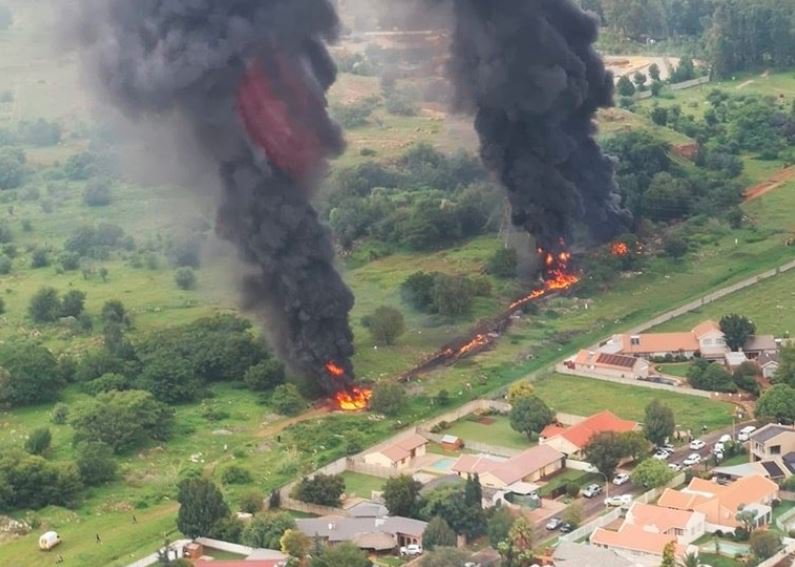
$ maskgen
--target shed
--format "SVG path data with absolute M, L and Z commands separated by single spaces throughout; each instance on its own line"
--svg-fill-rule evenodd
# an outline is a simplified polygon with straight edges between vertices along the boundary
M 457 451 L 463 448 L 464 444 L 463 440 L 456 436 L 451 434 L 447 434 L 442 437 L 441 442 L 443 449 L 451 451 Z
M 41 535 L 39 539 L 39 546 L 40 550 L 47 551 L 52 549 L 62 542 L 57 532 L 53 531 L 48 531 Z

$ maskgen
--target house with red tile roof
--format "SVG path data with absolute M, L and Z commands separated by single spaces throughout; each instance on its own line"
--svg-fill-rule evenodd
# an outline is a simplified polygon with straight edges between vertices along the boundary
M 650 363 L 645 359 L 638 357 L 582 350 L 573 358 L 566 361 L 565 366 L 572 370 L 578 370 L 609 377 L 631 379 L 648 378 L 650 371 Z
M 662 534 L 675 537 L 678 543 L 685 544 L 691 543 L 701 537 L 705 532 L 705 515 L 700 512 L 668 508 L 637 502 L 629 508 L 625 519 L 625 523 L 641 527 L 648 532 Z
M 512 485 L 523 482 L 533 482 L 564 469 L 566 456 L 562 453 L 550 446 L 539 445 L 524 451 L 508 459 L 501 459 L 485 455 L 461 455 L 452 467 L 452 471 L 462 478 L 478 473 L 481 484 L 485 487 L 501 490 L 509 489 Z
M 621 433 L 636 430 L 640 426 L 637 422 L 621 419 L 607 409 L 569 427 L 565 427 L 555 424 L 547 426 L 541 433 L 539 438 L 541 446 L 550 446 L 570 458 L 581 459 L 584 455 L 584 449 L 593 436 L 605 432 L 612 432 Z
M 679 560 L 689 553 L 698 551 L 695 546 L 678 543 L 675 536 L 646 530 L 642 527 L 624 522 L 618 530 L 611 530 L 604 528 L 597 528 L 590 536 L 591 545 L 611 550 L 620 556 L 632 561 L 634 565 L 641 565 L 651 567 L 656 567 L 660 565 L 665 547 L 674 541 L 674 553 Z
M 394 469 L 404 469 L 410 466 L 413 460 L 426 454 L 426 447 L 429 441 L 417 433 L 413 433 L 398 440 L 379 447 L 363 456 L 363 460 L 367 464 Z
M 778 499 L 779 487 L 775 482 L 761 475 L 754 475 L 741 478 L 727 486 L 695 477 L 686 488 L 680 491 L 666 489 L 658 501 L 658 506 L 680 510 L 702 512 L 706 519 L 706 531 L 711 532 L 717 531 L 730 532 L 743 524 L 737 520 L 737 515 L 740 510 L 749 510 L 755 513 L 755 527 L 762 527 L 772 522 L 772 505 L 774 500 Z
M 724 335 L 719 326 L 716 322 L 709 320 L 700 324 L 690 331 L 686 332 L 631 334 L 615 335 L 600 347 L 600 351 L 604 353 L 647 358 L 664 357 L 668 355 L 692 358 L 698 353 L 705 358 L 713 360 L 722 360 L 730 350 L 726 344 Z

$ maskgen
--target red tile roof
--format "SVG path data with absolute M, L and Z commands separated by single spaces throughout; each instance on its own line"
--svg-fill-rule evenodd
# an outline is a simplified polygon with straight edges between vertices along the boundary
M 593 436 L 600 433 L 610 431 L 619 433 L 631 431 L 635 430 L 638 426 L 637 422 L 621 419 L 607 409 L 586 419 L 579 423 L 560 431 L 560 427 L 555 425 L 549 426 L 542 431 L 541 436 L 548 439 L 560 435 L 574 445 L 581 449 L 585 447 Z

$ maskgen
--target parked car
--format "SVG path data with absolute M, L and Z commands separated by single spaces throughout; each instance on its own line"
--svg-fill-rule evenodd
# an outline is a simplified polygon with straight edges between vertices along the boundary
M 750 440 L 750 435 L 756 430 L 756 426 L 746 426 L 741 429 L 737 437 L 738 441 L 743 442 Z
M 565 522 L 561 525 L 560 529 L 560 533 L 569 533 L 575 530 L 576 526 L 573 524 L 569 522 Z
M 623 472 L 618 474 L 614 477 L 612 481 L 614 485 L 619 486 L 623 485 L 630 481 L 630 474 Z
M 411 545 L 400 547 L 400 555 L 406 557 L 414 557 L 422 555 L 423 549 L 421 545 L 417 544 L 409 544 Z
M 623 495 L 613 496 L 605 499 L 605 505 L 612 507 L 629 507 L 633 501 L 632 495 L 628 494 Z
M 688 466 L 692 466 L 700 463 L 702 459 L 701 460 L 701 456 L 697 453 L 693 453 L 687 457 L 683 462 L 683 465 Z
M 724 444 L 724 445 L 733 441 L 732 435 L 728 434 L 723 434 L 719 439 L 719 443 Z
M 695 451 L 703 449 L 706 445 L 706 443 L 699 439 L 697 439 L 690 442 L 689 447 L 690 449 Z
M 589 485 L 582 491 L 582 495 L 587 498 L 592 498 L 602 493 L 602 487 L 598 484 L 594 483 Z
M 545 527 L 547 530 L 552 531 L 559 529 L 563 524 L 562 520 L 558 518 L 552 518 L 546 523 Z
M 660 447 L 664 449 L 670 453 L 672 453 L 676 450 L 673 444 L 669 442 L 667 442 Z
M 723 443 L 719 442 L 715 443 L 711 451 L 715 454 L 721 453 L 721 454 L 725 452 L 725 447 Z
M 667 466 L 675 472 L 680 472 L 683 468 L 681 464 L 675 463 L 671 463 Z
M 663 449 L 658 449 L 654 454 L 652 458 L 656 460 L 666 460 L 670 457 L 670 453 L 667 451 Z

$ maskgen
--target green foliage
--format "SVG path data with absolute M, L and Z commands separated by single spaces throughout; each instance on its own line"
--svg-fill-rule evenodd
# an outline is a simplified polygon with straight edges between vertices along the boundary
M 620 434 L 610 431 L 594 435 L 589 441 L 585 448 L 585 460 L 596 468 L 607 477 L 611 478 L 622 459 L 627 456 L 627 449 Z
M 405 320 L 401 311 L 393 307 L 385 306 L 380 306 L 371 314 L 362 319 L 363 326 L 368 329 L 374 341 L 381 345 L 394 345 L 396 340 L 405 332 Z
M 11 273 L 13 264 L 11 258 L 5 255 L 0 255 L 0 275 L 7 275 Z
M 29 314 L 34 321 L 40 323 L 48 323 L 56 321 L 60 315 L 61 311 L 61 302 L 57 290 L 51 287 L 42 287 L 35 293 L 31 299 L 29 307 Z
M 621 76 L 617 84 L 617 91 L 620 96 L 625 97 L 632 97 L 636 92 L 636 88 L 630 79 L 626 76 Z
M 661 567 L 676 567 L 676 558 L 675 554 L 676 548 L 676 541 L 672 541 L 664 546 Z
M 108 300 L 103 306 L 101 313 L 102 320 L 106 323 L 115 323 L 127 326 L 131 324 L 130 318 L 123 304 L 120 300 Z
M 241 542 L 245 545 L 257 548 L 279 549 L 280 545 L 280 541 L 285 532 L 288 530 L 296 528 L 296 523 L 293 517 L 289 514 L 285 512 L 280 512 L 276 513 L 269 513 L 257 515 L 244 529 L 241 538 Z
M 320 473 L 311 478 L 305 478 L 295 485 L 291 494 L 293 498 L 309 503 L 327 506 L 336 507 L 340 507 L 340 498 L 345 490 L 345 481 L 341 475 L 327 475 Z
M 0 190 L 15 189 L 21 185 L 25 177 L 26 171 L 25 166 L 26 158 L 24 153 L 20 150 L 5 148 L 0 149 Z
M 391 114 L 402 116 L 413 116 L 417 114 L 418 110 L 415 102 L 407 92 L 396 90 L 387 95 L 384 101 L 386 110 Z
M 332 113 L 335 119 L 347 130 L 359 128 L 367 125 L 370 117 L 379 102 L 377 98 L 366 98 L 350 104 L 337 105 L 332 108 Z
M 221 474 L 221 479 L 224 485 L 245 484 L 253 483 L 253 478 L 249 469 L 239 465 L 233 464 L 226 467 Z
M 25 443 L 25 450 L 29 453 L 36 455 L 43 455 L 51 447 L 52 435 L 48 427 L 43 427 L 32 430 Z
M 514 430 L 524 434 L 530 437 L 534 434 L 538 434 L 548 425 L 554 422 L 555 418 L 555 413 L 537 396 L 532 395 L 522 397 L 516 400 L 512 405 L 509 417 L 511 426 Z
M 497 277 L 504 278 L 511 278 L 517 276 L 518 258 L 516 250 L 512 248 L 499 248 L 489 260 L 487 265 L 487 269 L 489 273 Z
M 193 269 L 189 267 L 182 267 L 177 270 L 175 274 L 175 281 L 178 287 L 183 290 L 190 290 L 195 289 L 197 282 L 197 278 Z
M 313 557 L 310 563 L 310 567 L 373 567 L 365 552 L 361 550 L 354 544 L 350 542 L 344 542 L 336 545 L 324 548 L 322 552 L 319 556 Z
M 85 441 L 78 444 L 76 448 L 76 462 L 83 483 L 88 486 L 96 486 L 110 481 L 115 478 L 118 466 L 113 453 L 113 449 L 105 443 L 97 441 Z
M 271 403 L 276 411 L 283 415 L 290 416 L 299 414 L 306 406 L 306 403 L 295 385 L 291 384 L 282 384 L 275 388 L 271 397 Z
M 795 388 L 785 383 L 777 384 L 762 394 L 757 403 L 756 410 L 756 416 L 760 419 L 773 421 L 790 424 L 795 423 Z
M 77 317 L 82 314 L 85 306 L 86 293 L 79 290 L 69 290 L 63 297 L 61 301 L 60 316 L 63 317 Z
M 496 549 L 500 543 L 507 540 L 510 530 L 514 523 L 515 518 L 508 509 L 500 506 L 492 509 L 493 510 L 487 524 L 487 533 L 491 546 Z
M 284 365 L 276 359 L 265 359 L 249 367 L 246 371 L 243 379 L 248 388 L 254 391 L 269 391 L 284 383 L 286 378 Z
M 632 481 L 635 485 L 650 489 L 663 486 L 672 480 L 675 474 L 668 466 L 665 462 L 654 459 L 647 459 L 638 465 L 631 474 Z
M 50 265 L 49 251 L 44 248 L 38 247 L 33 250 L 31 257 L 31 268 L 36 269 L 46 267 Z
M 774 382 L 785 384 L 795 387 L 795 345 L 788 345 L 781 348 L 779 359 L 779 367 L 774 377 Z
M 432 550 L 438 547 L 454 547 L 457 542 L 457 537 L 455 533 L 443 518 L 436 516 L 431 519 L 423 535 L 423 547 L 428 550 Z
M 182 480 L 178 487 L 178 495 L 177 499 L 180 504 L 177 521 L 177 526 L 181 532 L 189 537 L 194 538 L 209 534 L 216 523 L 229 516 L 230 511 L 219 488 L 212 481 L 202 478 Z
M 262 511 L 264 504 L 264 495 L 259 489 L 251 489 L 240 496 L 239 505 L 241 512 L 253 514 L 256 514 Z
M 475 504 L 468 504 L 465 489 L 460 486 L 443 486 L 429 493 L 420 513 L 421 517 L 428 519 L 438 516 L 444 519 L 451 528 L 458 534 L 463 534 L 470 538 L 477 537 L 486 532 L 486 518 L 479 502 Z
M 57 425 L 62 425 L 67 423 L 69 412 L 68 406 L 62 403 L 57 403 L 53 408 L 51 415 L 51 422 Z
M 8 450 L 0 454 L 0 510 L 12 510 L 24 508 L 36 510 L 50 505 L 63 506 L 70 506 L 74 505 L 83 488 L 77 469 L 73 463 L 51 463 L 39 456 L 16 450 Z
M 576 527 L 579 527 L 582 523 L 584 516 L 584 511 L 581 504 L 575 501 L 568 506 L 565 511 L 563 515 L 563 521 L 567 522 L 571 524 Z
M 734 381 L 738 388 L 757 396 L 760 394 L 760 386 L 756 379 L 760 374 L 759 368 L 754 362 L 746 361 L 736 368 L 732 376 Z
M 20 406 L 52 401 L 56 399 L 65 384 L 58 370 L 57 361 L 50 351 L 41 345 L 30 341 L 8 342 L 0 348 L 0 403 L 6 403 L 15 406 Z
M 404 387 L 400 384 L 392 382 L 385 382 L 375 385 L 370 403 L 371 410 L 389 416 L 394 416 L 399 414 L 405 405 L 406 401 L 406 395 Z
M 719 363 L 711 363 L 703 359 L 696 359 L 687 371 L 687 376 L 689 384 L 694 388 L 703 390 L 721 392 L 736 392 L 737 388 L 731 374 Z
M 671 234 L 664 239 L 663 248 L 666 254 L 673 259 L 681 259 L 686 255 L 689 249 L 687 241 L 679 235 Z
M 658 400 L 653 400 L 646 408 L 643 428 L 646 438 L 652 443 L 657 446 L 663 445 L 667 440 L 673 436 L 675 429 L 675 419 L 672 409 Z
M 106 181 L 94 180 L 88 184 L 83 195 L 83 199 L 85 204 L 91 207 L 105 207 L 111 204 L 112 200 L 112 193 Z
M 117 454 L 139 446 L 148 440 L 162 441 L 168 438 L 173 424 L 174 414 L 172 410 L 158 401 L 148 392 L 133 390 L 121 392 L 115 391 L 99 394 L 96 398 L 81 404 L 74 410 L 70 421 L 75 431 L 75 441 L 96 440 L 107 443 Z
M 391 516 L 416 517 L 422 504 L 420 494 L 422 484 L 408 475 L 401 475 L 388 479 L 385 483 L 383 489 L 383 497 L 385 505 Z
M 726 342 L 732 351 L 737 351 L 743 348 L 748 339 L 754 335 L 756 331 L 756 326 L 751 320 L 744 316 L 737 314 L 730 314 L 721 318 L 720 323 L 720 330 L 724 333 Z
M 765 560 L 773 556 L 781 548 L 781 536 L 777 533 L 771 530 L 757 530 L 752 533 L 750 537 L 750 545 L 755 557 L 761 560 Z
M 439 548 L 423 555 L 420 564 L 421 567 L 442 567 L 461 566 L 466 565 L 467 560 L 470 558 L 468 553 L 463 550 L 451 547 Z
M 21 121 L 18 127 L 18 136 L 19 140 L 26 144 L 39 147 L 54 146 L 61 142 L 62 134 L 62 127 L 57 123 L 40 118 L 33 121 Z M 1 23 L 2 17 L 0 14 L 0 28 L 2 25 Z
M 510 531 L 507 539 L 499 544 L 498 550 L 502 558 L 502 564 L 506 567 L 529 567 L 532 563 L 534 559 L 533 547 L 534 539 L 533 527 L 523 516 L 515 521 Z

